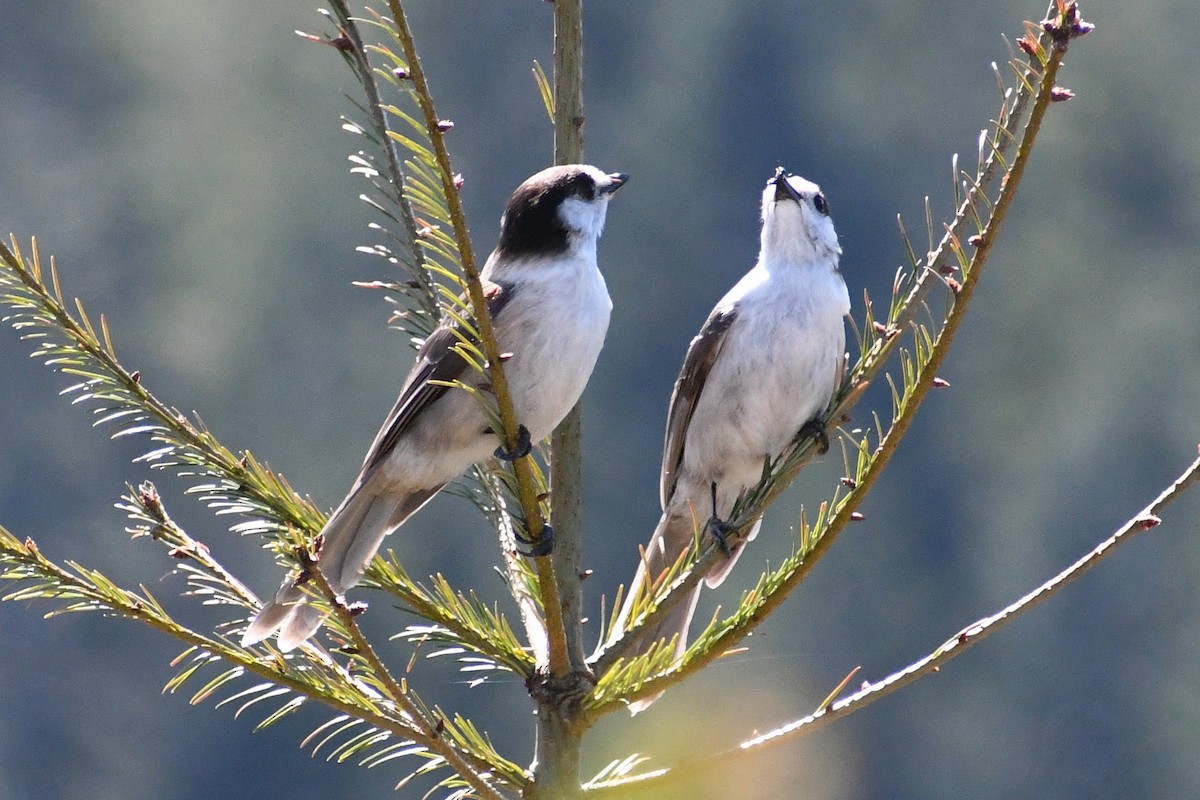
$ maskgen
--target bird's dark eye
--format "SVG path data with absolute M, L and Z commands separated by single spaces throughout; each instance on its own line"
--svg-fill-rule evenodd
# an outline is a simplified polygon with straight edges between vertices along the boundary
M 828 216 L 830 212 L 830 206 L 823 194 L 819 193 L 814 196 L 813 201 L 814 206 L 819 213 Z
M 577 194 L 582 200 L 590 202 L 596 198 L 596 187 L 594 182 L 589 178 L 585 177 L 577 183 Z

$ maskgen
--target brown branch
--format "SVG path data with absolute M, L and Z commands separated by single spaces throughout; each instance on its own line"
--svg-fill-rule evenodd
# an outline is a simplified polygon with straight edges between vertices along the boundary
M 175 622 L 157 605 L 104 579 L 107 589 L 103 592 L 87 580 L 63 568 L 43 555 L 33 540 L 28 539 L 22 544 L 0 525 L 0 550 L 8 563 L 22 564 L 53 582 L 55 595 L 39 594 L 43 599 L 75 599 L 111 610 L 124 617 L 144 623 L 193 647 L 201 649 L 237 667 L 383 730 L 426 746 L 436 744 L 426 733 L 407 720 L 389 714 L 381 707 L 378 695 L 334 661 L 324 651 L 306 644 L 306 655 L 339 675 L 338 686 L 353 692 L 353 701 L 332 696 L 319 687 L 282 672 L 271 660 L 257 658 L 252 651 L 232 647 L 223 641 L 213 639 Z
M 492 321 L 488 311 L 464 213 L 441 126 L 405 14 L 399 0 L 388 0 L 405 57 L 437 161 L 448 209 L 458 245 L 468 294 L 484 352 L 502 426 L 502 443 L 507 450 L 515 447 L 519 427 L 503 367 Z M 545 556 L 534 559 L 549 640 L 548 664 L 550 673 L 559 676 L 569 674 L 570 667 L 559 593 L 551 559 Z M 540 541 L 545 525 L 529 460 L 530 455 L 517 460 L 513 465 L 518 485 L 518 494 L 530 540 Z
M 1200 483 L 1200 458 L 1196 458 L 1186 470 L 1153 501 L 1110 536 L 1064 570 L 999 611 L 967 626 L 927 656 L 881 680 L 864 686 L 858 691 L 803 718 L 740 743 L 737 747 L 699 759 L 682 762 L 673 767 L 596 785 L 587 792 L 588 797 L 609 799 L 635 789 L 641 792 L 673 773 L 691 775 L 700 770 L 723 769 L 747 755 L 754 754 L 815 731 L 836 720 L 851 714 L 931 673 L 1061 590 L 1114 553 L 1119 546 L 1133 539 L 1136 534 L 1155 528 L 1162 522 L 1161 513 L 1195 484 Z
M 452 769 L 479 793 L 479 797 L 491 800 L 507 800 L 484 776 L 483 772 L 497 773 L 497 766 L 462 752 L 443 735 L 442 727 L 445 723 L 430 713 L 410 697 L 406 687 L 396 680 L 357 624 L 355 611 L 336 595 L 323 573 L 318 569 L 313 569 L 310 573 L 344 628 L 349 633 L 357 656 L 370 672 L 389 700 L 395 704 L 420 732 L 421 738 L 409 735 L 413 739 L 443 757 Z M 505 780 L 512 780 L 515 776 L 506 776 Z
M 551 447 L 552 520 L 556 538 L 554 557 L 555 573 L 559 581 L 569 661 L 573 674 L 586 670 L 586 650 L 583 639 L 582 573 L 583 569 L 582 452 L 582 407 L 578 402 L 553 433 Z M 558 165 L 582 162 L 584 149 L 582 0 L 558 0 L 554 5 L 554 163 Z
M 387 179 L 394 189 L 396 202 L 400 212 L 398 216 L 404 229 L 405 243 L 408 248 L 412 273 L 415 279 L 421 282 L 423 292 L 433 304 L 437 295 L 425 266 L 425 256 L 420 244 L 416 221 L 409 201 L 404 190 L 404 172 L 396 152 L 396 144 L 387 136 L 389 129 L 378 88 L 361 34 L 344 0 L 333 0 L 332 5 L 343 27 L 342 31 L 350 41 L 352 47 L 339 49 L 358 75 L 367 100 L 367 106 L 375 132 L 378 147 L 382 148 L 387 168 Z
M 563 677 L 556 674 L 530 691 L 537 705 L 537 733 L 533 785 L 528 793 L 529 800 L 572 800 L 581 796 L 580 768 L 584 727 L 577 724 L 580 700 L 591 684 L 583 639 L 582 442 L 582 413 L 578 402 L 551 436 L 551 483 L 556 544 L 553 554 L 554 575 L 558 578 L 569 673 Z M 581 162 L 583 157 L 583 65 L 582 0 L 557 0 L 554 4 L 554 161 L 557 165 Z

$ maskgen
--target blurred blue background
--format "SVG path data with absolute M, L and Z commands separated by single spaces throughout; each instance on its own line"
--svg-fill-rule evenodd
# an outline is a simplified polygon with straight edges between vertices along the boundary
M 934 393 L 856 525 L 742 653 L 679 687 L 639 719 L 607 718 L 586 741 L 589 771 L 632 751 L 699 754 L 810 712 L 856 664 L 862 680 L 883 677 L 1056 572 L 1148 502 L 1195 454 L 1200 435 L 1200 232 L 1200 58 L 1194 45 L 1200 5 L 1174 0 L 1083 5 L 1098 31 L 1072 47 L 1061 79 L 1078 97 L 1051 109 L 1023 189 L 943 373 L 952 388 Z M 160 398 L 200 415 L 228 447 L 251 449 L 326 508 L 341 499 L 410 362 L 406 341 L 387 327 L 384 297 L 349 283 L 392 276 L 353 247 L 373 241 L 346 156 L 362 143 L 338 128 L 356 86 L 333 50 L 298 39 L 292 29 L 325 31 L 312 6 L 290 2 L 131 0 L 104 4 L 21 3 L 0 26 L 0 227 L 57 255 L 67 292 L 108 317 L 122 358 Z M 657 519 L 657 471 L 666 400 L 687 344 L 714 302 L 755 259 L 758 191 L 777 163 L 819 182 L 831 200 L 857 317 L 863 288 L 882 300 L 903 257 L 894 215 L 921 231 L 923 197 L 948 218 L 952 152 L 972 160 L 977 134 L 999 105 L 989 62 L 1009 57 L 1003 39 L 1045 12 L 1041 2 L 708 3 L 608 0 L 587 6 L 587 160 L 634 176 L 612 206 L 600 256 L 616 306 L 608 342 L 586 396 L 587 584 L 590 609 L 631 574 L 636 550 Z M 679 796 L 843 798 L 1193 798 L 1200 795 L 1200 549 L 1197 496 L 1171 508 L 1166 521 L 1064 592 L 928 679 L 854 716 Z M 266 732 L 251 733 L 255 720 L 159 694 L 180 646 L 134 624 L 88 615 L 42 621 L 43 605 L 0 605 L 0 798 L 357 798 L 389 795 L 404 764 L 362 770 L 311 759 L 296 744 L 328 715 L 311 707 Z M 126 537 L 115 502 L 126 484 L 154 477 L 177 518 L 263 594 L 279 580 L 270 556 L 180 495 L 181 481 L 130 464 L 143 442 L 113 442 L 56 394 L 68 382 L 27 358 L 29 348 L 7 329 L 0 334 L 0 522 L 56 558 L 74 558 L 129 583 L 142 582 L 195 625 L 209 620 L 179 593 L 162 548 Z M 409 9 L 441 114 L 457 123 L 450 140 L 479 252 L 492 248 L 501 206 L 515 184 L 548 163 L 552 135 L 529 71 L 534 58 L 549 66 L 551 9 L 545 2 L 418 2 Z M 440 570 L 498 597 L 487 528 L 461 500 L 441 498 L 391 542 L 417 575 Z M 475 717 L 516 761 L 528 762 L 533 726 L 521 685 L 504 679 L 469 691 L 446 665 L 418 663 L 413 678 L 429 698 Z M 804 474 L 724 589 L 704 597 L 701 619 L 786 553 L 799 503 L 817 504 L 840 474 L 835 460 Z M 404 622 L 377 602 L 371 622 L 382 635 Z M 383 649 L 400 666 L 408 654 L 396 643 Z

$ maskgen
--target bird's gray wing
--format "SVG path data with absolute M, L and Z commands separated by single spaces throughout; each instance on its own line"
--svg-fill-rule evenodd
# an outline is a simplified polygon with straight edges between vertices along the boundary
M 415 364 L 409 374 L 398 398 L 366 455 L 357 485 L 365 481 L 378 465 L 383 462 L 420 413 L 445 393 L 449 387 L 439 383 L 460 380 L 470 367 L 456 349 L 462 338 L 462 324 L 445 315 L 440 324 L 420 347 Z M 505 284 L 485 281 L 483 286 L 490 316 L 494 321 L 515 294 L 514 287 Z M 468 316 L 467 321 L 474 326 L 474 320 Z M 465 305 L 465 298 L 459 298 Z
M 714 309 L 699 333 L 691 342 L 671 398 L 664 447 L 660 488 L 662 508 L 666 509 L 676 486 L 678 469 L 683 457 L 684 440 L 694 411 L 710 372 L 725 342 L 727 333 L 736 319 L 739 308 L 735 305 L 730 307 Z

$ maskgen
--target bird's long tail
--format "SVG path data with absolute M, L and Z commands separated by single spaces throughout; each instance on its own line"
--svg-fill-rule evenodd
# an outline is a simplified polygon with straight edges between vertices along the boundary
M 631 583 L 613 633 L 624 631 L 631 622 L 635 605 L 643 606 L 653 587 L 691 545 L 694 539 L 695 524 L 691 518 L 664 514 L 644 551 L 642 560 Z M 687 633 L 699 596 L 701 587 L 698 583 L 693 590 L 648 627 L 639 631 L 629 653 L 631 657 L 645 653 L 657 642 L 675 640 L 675 661 L 681 659 L 687 648 Z M 635 714 L 650 706 L 661 694 L 630 703 L 630 712 Z
M 332 514 L 321 532 L 323 542 L 318 567 L 336 594 L 341 594 L 359 581 L 387 535 L 436 493 L 439 487 L 403 495 L 373 493 L 366 487 L 358 487 Z M 294 649 L 314 634 L 325 618 L 325 613 L 306 602 L 305 594 L 298 584 L 298 576 L 288 576 L 271 600 L 267 602 L 243 634 L 242 645 L 247 646 L 262 641 L 278 631 L 278 646 L 283 653 Z
M 684 516 L 664 514 L 650 540 L 617 619 L 614 632 L 624 631 L 631 621 L 634 605 L 644 605 L 646 596 L 663 574 L 675 564 L 695 539 L 696 523 L 690 515 Z M 664 613 L 660 618 L 637 634 L 629 656 L 635 656 L 645 653 L 658 641 L 669 642 L 674 638 L 675 664 L 680 661 L 687 649 L 690 624 L 694 614 L 702 586 L 699 582 L 689 594 Z M 743 550 L 744 542 L 731 553 L 730 557 L 716 563 L 705 577 L 705 583 L 714 588 L 722 582 Z M 630 711 L 634 714 L 646 709 L 662 695 L 659 694 L 630 703 Z M 754 538 L 758 530 L 757 524 L 745 541 Z

